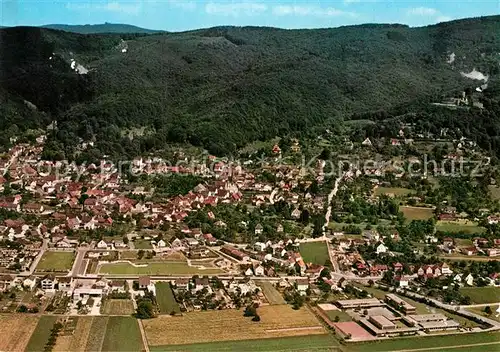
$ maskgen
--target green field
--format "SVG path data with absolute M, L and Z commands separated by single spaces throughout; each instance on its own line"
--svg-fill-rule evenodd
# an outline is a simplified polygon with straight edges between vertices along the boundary
M 274 304 L 278 305 L 281 304 L 286 304 L 286 303 L 283 297 L 279 291 L 274 287 L 272 283 L 265 281 L 257 281 L 256 283 L 262 290 L 267 299 L 269 304 L 273 305 Z
M 170 314 L 173 312 L 177 314 L 180 313 L 180 308 L 178 304 L 175 299 L 170 283 L 166 282 L 159 282 L 155 284 L 156 292 L 156 296 L 161 315 L 162 314 Z
M 71 270 L 75 256 L 74 252 L 52 251 L 46 251 L 43 255 L 39 263 L 36 268 L 36 271 L 41 272 L 67 272 Z
M 153 249 L 153 248 L 150 241 L 146 240 L 139 239 L 134 241 L 133 240 L 134 248 L 137 249 L 141 249 L 145 250 L 149 249 Z
M 352 321 L 352 318 L 345 312 L 338 310 L 328 310 L 330 311 L 325 311 L 325 313 L 332 322 L 335 322 L 335 317 L 338 316 L 339 318 L 339 322 L 347 322 Z
M 188 266 L 187 262 L 158 262 L 140 263 L 145 266 L 136 267 L 128 263 L 121 262 L 119 263 L 106 263 L 101 266 L 99 272 L 101 274 L 124 275 L 214 275 L 223 273 L 218 269 L 201 269 Z
M 400 208 L 400 209 L 406 219 L 410 221 L 413 220 L 426 220 L 433 217 L 434 215 L 434 209 L 430 208 L 418 207 L 404 206 Z
M 37 351 L 43 351 L 44 347 L 48 340 L 50 336 L 51 330 L 58 319 L 58 316 L 42 316 L 39 321 L 30 339 L 26 348 L 26 352 Z
M 461 232 L 471 234 L 478 234 L 485 233 L 486 229 L 477 225 L 477 223 L 470 221 L 467 222 L 463 221 L 438 221 L 436 224 L 436 229 L 437 231 L 457 233 Z
M 471 298 L 472 303 L 480 304 L 487 303 L 500 303 L 500 288 L 494 287 L 464 287 L 460 289 L 460 293 Z
M 112 352 L 117 351 L 142 351 L 144 348 L 142 338 L 137 319 L 130 317 L 123 317 L 112 316 L 109 319 L 106 329 L 105 337 L 104 338 L 101 351 L 108 351 Z
M 440 348 L 435 351 L 441 351 L 454 346 L 471 345 L 485 343 L 492 343 L 500 341 L 500 332 L 489 333 L 485 332 L 481 333 L 474 333 L 420 337 L 400 338 L 376 342 L 353 344 L 348 344 L 348 352 L 372 352 L 391 351 L 432 348 Z M 499 350 L 497 345 L 490 345 L 494 348 L 490 349 L 483 347 L 482 351 L 497 351 Z
M 256 340 L 247 340 L 220 342 L 206 343 L 186 345 L 150 346 L 150 352 L 184 351 L 203 352 L 210 351 L 237 351 L 242 352 L 247 351 L 251 352 L 278 351 L 288 351 L 305 352 L 310 351 L 321 352 L 340 350 L 338 341 L 330 335 L 326 334 L 324 335 L 304 336 L 281 338 L 272 338 Z
M 405 196 L 415 192 L 415 191 L 406 188 L 394 187 L 377 187 L 375 190 L 374 194 L 377 196 L 384 195 L 393 195 L 397 197 L 401 196 Z
M 330 260 L 328 252 L 328 248 L 326 242 L 322 241 L 312 242 L 301 243 L 299 249 L 302 258 L 306 264 L 310 263 L 322 265 L 326 265 L 324 264 L 331 261 Z

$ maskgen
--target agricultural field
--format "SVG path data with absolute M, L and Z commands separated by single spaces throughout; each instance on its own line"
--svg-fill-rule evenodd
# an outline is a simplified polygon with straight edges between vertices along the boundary
M 452 347 L 457 347 L 470 345 L 494 343 L 500 343 L 500 332 L 490 333 L 486 332 L 481 333 L 461 334 L 457 334 L 423 337 L 418 337 L 400 338 L 367 343 L 349 344 L 347 350 L 350 352 L 370 352 L 393 351 L 402 350 L 409 351 L 413 349 L 419 349 L 432 348 L 438 351 L 443 351 L 447 348 L 451 350 L 456 350 Z M 489 350 L 487 346 L 482 346 L 482 351 L 498 351 L 499 345 L 491 345 Z M 466 350 L 471 352 L 471 349 Z
M 305 308 L 294 310 L 288 305 L 260 306 L 257 311 L 261 319 L 258 323 L 252 322 L 251 318 L 243 316 L 243 310 L 228 310 L 192 312 L 179 317 L 165 315 L 157 318 L 143 321 L 144 329 L 150 345 L 155 346 L 190 344 L 227 341 L 286 337 L 308 335 L 321 335 L 326 333 L 323 327 L 311 312 Z
M 54 352 L 64 352 L 68 351 L 77 352 L 85 352 L 86 350 L 87 341 L 92 338 L 90 334 L 91 327 L 93 320 L 98 318 L 87 317 L 83 317 L 79 316 L 81 317 L 76 317 L 76 324 L 71 335 L 68 330 L 68 333 L 63 333 L 57 338 L 57 342 L 54 348 Z M 64 332 L 66 330 L 66 326 L 63 331 Z
M 374 192 L 374 195 L 378 196 L 383 195 L 393 196 L 397 197 L 406 196 L 410 194 L 416 192 L 410 189 L 397 187 L 377 187 Z
M 86 342 L 84 350 L 87 351 L 99 351 L 101 350 L 107 327 L 110 317 L 93 317 L 88 336 L 89 337 Z
M 36 351 L 42 351 L 47 342 L 51 334 L 51 330 L 56 322 L 57 322 L 58 318 L 57 316 L 41 316 L 30 338 L 25 350 L 27 352 Z
M 284 304 L 286 303 L 282 295 L 273 285 L 273 284 L 267 281 L 257 281 L 256 283 L 262 290 L 264 294 L 267 299 L 269 304 L 273 305 L 277 305 Z
M 458 220 L 456 221 L 437 221 L 436 226 L 437 231 L 457 233 L 461 232 L 471 234 L 482 234 L 487 230 L 483 227 L 481 227 L 475 222 L 467 220 Z
M 134 313 L 134 309 L 133 302 L 128 299 L 107 299 L 103 301 L 101 308 L 101 314 L 110 315 L 130 315 Z
M 52 251 L 46 251 L 43 255 L 36 269 L 37 272 L 68 272 L 71 270 L 75 257 L 74 252 Z
M 340 351 L 338 341 L 329 334 L 323 334 L 325 335 L 301 336 L 282 338 L 254 339 L 250 340 L 230 341 L 181 345 L 159 346 L 151 346 L 149 351 L 154 352 L 184 351 L 197 352 L 235 351 L 246 352 L 290 351 L 301 352 L 313 351 L 317 352 L 336 351 Z
M 0 315 L 0 351 L 25 351 L 31 336 L 37 325 L 39 318 L 38 316 L 30 315 Z M 43 347 L 46 341 L 45 341 L 42 346 Z
M 144 350 L 142 338 L 137 319 L 130 317 L 122 317 L 112 316 L 114 317 L 109 317 L 104 338 L 102 344 L 101 351 L 119 352 L 122 351 L 140 351 Z
M 470 297 L 473 304 L 494 303 L 500 303 L 500 289 L 496 287 L 489 287 L 466 287 L 460 288 L 460 293 L 466 296 Z
M 301 243 L 299 249 L 301 256 L 305 263 L 312 263 L 321 265 L 325 265 L 325 263 L 330 262 L 330 260 L 328 252 L 328 248 L 326 242 L 322 241 L 315 242 L 309 242 Z
M 404 216 L 408 221 L 417 220 L 426 220 L 432 218 L 434 215 L 434 209 L 430 208 L 421 207 L 403 206 L 399 208 L 404 215 Z
M 104 263 L 99 269 L 99 274 L 126 275 L 215 275 L 223 273 L 222 270 L 214 268 L 201 269 L 196 267 L 192 267 L 187 264 L 187 262 L 157 262 L 154 261 L 150 262 L 133 265 L 125 262 L 115 263 Z
M 171 284 L 167 282 L 159 282 L 155 284 L 157 301 L 161 314 L 171 314 L 172 312 L 178 314 L 180 313 L 180 308 L 178 304 L 175 299 L 172 289 Z

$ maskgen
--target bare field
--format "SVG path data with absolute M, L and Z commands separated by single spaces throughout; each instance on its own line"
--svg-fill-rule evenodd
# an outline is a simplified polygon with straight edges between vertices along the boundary
M 287 305 L 260 306 L 257 311 L 261 318 L 261 322 L 252 322 L 251 317 L 243 317 L 243 310 L 231 310 L 196 312 L 188 313 L 181 317 L 165 316 L 143 321 L 145 332 L 150 345 L 154 346 L 201 343 L 221 341 L 256 339 L 284 337 L 320 334 L 326 334 L 325 330 L 311 312 L 305 308 L 296 311 Z M 186 335 L 186 331 L 191 332 Z
M 102 314 L 111 315 L 130 315 L 134 313 L 134 309 L 133 302 L 127 299 L 108 299 L 103 303 Z
M 10 315 L 0 315 L 0 351 L 24 351 L 32 334 L 36 327 L 39 319 L 38 316 L 12 314 Z

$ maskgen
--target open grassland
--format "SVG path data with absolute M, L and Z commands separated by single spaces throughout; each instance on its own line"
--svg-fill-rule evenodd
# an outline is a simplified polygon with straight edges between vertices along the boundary
M 75 256 L 74 252 L 50 251 L 46 251 L 43 255 L 35 271 L 42 272 L 67 272 L 71 270 Z
M 500 303 L 500 288 L 494 287 L 464 287 L 460 289 L 460 293 L 471 298 L 472 303 L 480 304 L 487 303 Z
M 374 192 L 375 196 L 385 195 L 398 197 L 403 196 L 405 196 L 415 192 L 416 191 L 414 191 L 410 189 L 397 187 L 377 187 Z
M 370 352 L 393 351 L 420 349 L 436 349 L 436 351 L 442 351 L 455 346 L 471 345 L 487 343 L 495 343 L 500 341 L 500 332 L 490 333 L 484 332 L 482 333 L 475 333 L 446 335 L 403 338 L 399 338 L 376 342 L 353 344 L 349 344 L 347 350 L 350 352 Z M 490 348 L 484 345 L 482 351 L 498 351 L 498 345 L 491 345 Z
M 493 304 L 489 307 L 492 309 L 493 313 L 489 315 L 484 311 L 485 307 L 477 307 L 467 308 L 466 310 L 484 317 L 500 322 L 500 316 L 495 316 L 497 315 L 496 311 L 498 308 L 498 304 Z
M 29 342 L 33 332 L 37 326 L 38 320 L 39 317 L 26 315 L 11 314 L 9 315 L 0 315 L 0 351 L 24 351 Z
M 254 339 L 250 340 L 230 341 L 206 343 L 183 345 L 151 346 L 149 351 L 154 352 L 184 351 L 199 352 L 231 351 L 248 352 L 288 351 L 303 352 L 313 351 L 318 352 L 340 350 L 337 340 L 330 335 L 324 334 L 325 335 L 301 336 L 282 338 Z
M 57 342 L 54 348 L 54 352 L 65 352 L 69 351 L 76 352 L 84 352 L 87 350 L 85 348 L 89 339 L 90 338 L 94 338 L 90 336 L 90 329 L 92 324 L 93 318 L 91 317 L 78 317 L 76 325 L 73 334 L 67 335 L 61 335 L 57 338 Z
M 99 274 L 124 275 L 216 275 L 224 272 L 219 269 L 212 268 L 202 269 L 190 266 L 185 262 L 153 262 L 136 264 L 140 266 L 131 265 L 130 263 L 121 262 L 119 263 L 106 263 L 101 266 L 99 270 Z
M 318 241 L 316 242 L 309 242 L 301 243 L 299 249 L 301 256 L 305 263 L 310 263 L 322 265 L 325 265 L 325 263 L 330 261 L 327 245 L 325 241 Z
M 455 221 L 437 221 L 436 226 L 437 231 L 456 233 L 481 234 L 487 230 L 483 227 L 480 227 L 476 222 L 465 220 L 459 220 Z
M 85 346 L 85 351 L 101 351 L 101 350 L 106 332 L 107 325 L 110 317 L 94 317 L 90 328 L 89 337 Z
M 44 347 L 48 340 L 52 329 L 58 318 L 57 316 L 42 316 L 38 321 L 35 329 L 32 334 L 26 347 L 25 351 L 29 352 L 32 351 L 43 351 Z
M 181 317 L 163 316 L 153 319 L 143 321 L 145 331 L 150 345 L 155 346 L 201 343 L 221 341 L 242 340 L 322 334 L 327 333 L 312 313 L 305 308 L 294 310 L 288 305 L 275 305 L 273 306 L 264 306 L 257 309 L 261 319 L 259 323 L 254 322 L 248 317 L 243 317 L 243 310 L 231 310 L 196 312 L 188 313 Z
M 128 299 L 108 299 L 103 303 L 102 314 L 111 315 L 130 315 L 134 313 L 134 309 L 133 302 Z
M 330 311 L 325 311 L 326 316 L 327 315 L 331 322 L 335 322 L 336 319 L 334 318 L 338 317 L 339 320 L 337 321 L 342 322 L 347 322 L 352 321 L 352 318 L 345 312 L 338 310 L 328 310 Z
M 404 216 L 408 221 L 417 220 L 426 220 L 432 218 L 434 215 L 434 209 L 430 208 L 420 207 L 404 206 L 400 208 L 400 209 Z
M 259 281 L 255 283 L 262 289 L 262 290 L 270 305 L 277 305 L 284 304 L 286 303 L 283 297 L 279 291 L 274 287 L 272 283 L 265 281 Z
M 139 250 L 140 249 L 146 250 L 151 249 L 153 249 L 153 245 L 152 247 L 151 241 L 147 240 L 140 239 L 138 240 L 133 241 L 134 248 Z
M 172 312 L 177 314 L 180 313 L 180 308 L 178 304 L 175 299 L 170 283 L 166 282 L 159 282 L 155 284 L 156 290 L 156 296 L 160 311 L 161 314 L 171 314 Z
M 137 319 L 130 317 L 119 317 L 115 316 L 110 318 L 107 324 L 105 336 L 102 345 L 102 351 L 118 352 L 121 351 L 140 351 L 144 350 L 141 334 Z

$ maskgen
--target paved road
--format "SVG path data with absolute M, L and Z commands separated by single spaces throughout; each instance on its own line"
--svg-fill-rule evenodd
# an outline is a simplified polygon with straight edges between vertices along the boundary
M 85 261 L 85 256 L 88 250 L 87 248 L 82 248 L 77 250 L 77 254 L 72 268 L 68 276 L 72 276 L 72 277 L 85 275 L 85 270 L 87 263 L 86 259 Z

